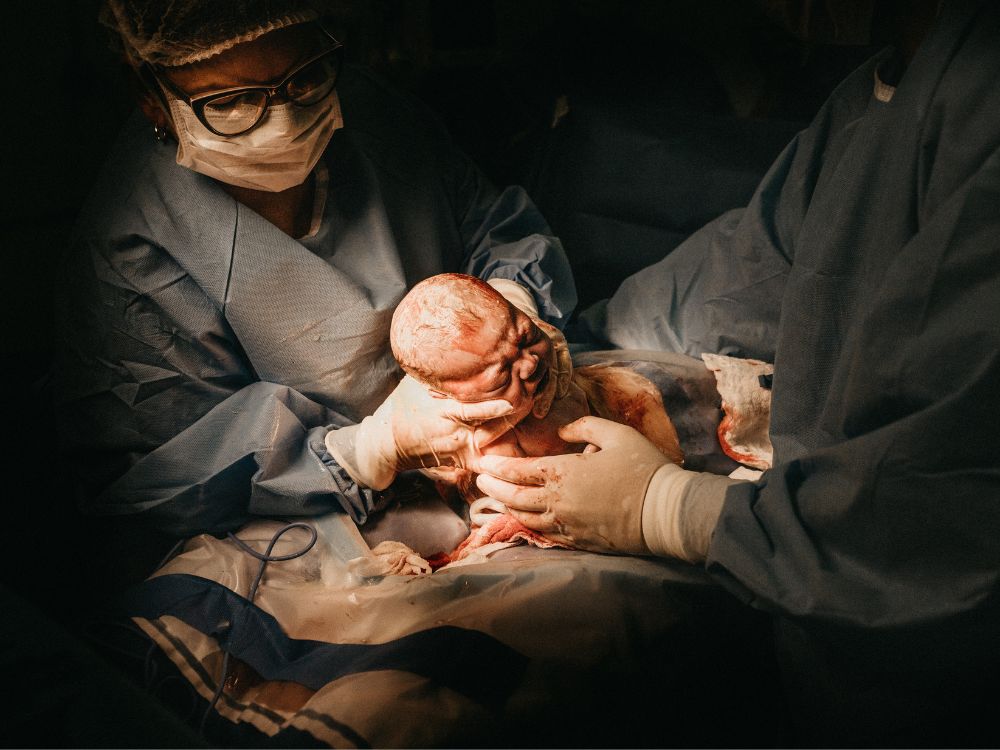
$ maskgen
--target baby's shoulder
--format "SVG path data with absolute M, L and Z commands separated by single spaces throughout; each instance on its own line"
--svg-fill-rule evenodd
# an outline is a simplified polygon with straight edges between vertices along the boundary
M 591 413 L 586 394 L 576 384 L 571 384 L 569 391 L 563 398 L 555 399 L 547 415 L 541 419 L 536 418 L 530 414 L 517 425 L 513 430 L 525 454 L 531 456 L 555 455 L 581 451 L 585 445 L 567 443 L 560 438 L 558 432 L 559 428 Z

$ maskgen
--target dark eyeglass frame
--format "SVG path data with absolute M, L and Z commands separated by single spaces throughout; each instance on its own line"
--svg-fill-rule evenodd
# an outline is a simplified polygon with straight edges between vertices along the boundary
M 245 134 L 258 126 L 266 115 L 273 97 L 280 94 L 286 99 L 297 106 L 306 107 L 315 104 L 300 104 L 287 94 L 287 85 L 302 71 L 327 56 L 334 56 L 333 84 L 330 93 L 336 88 L 336 83 L 342 66 L 344 46 L 324 29 L 320 29 L 335 45 L 321 52 L 305 61 L 287 74 L 282 81 L 273 85 L 245 86 L 227 88 L 191 97 L 164 76 L 158 75 L 156 70 L 148 63 L 143 63 L 144 67 L 154 80 L 190 106 L 200 123 L 217 136 L 229 138 Z M 204 114 L 205 107 L 213 101 L 235 95 L 255 92 L 263 92 L 265 96 L 264 104 L 256 120 L 249 127 L 234 133 L 222 133 L 209 124 Z

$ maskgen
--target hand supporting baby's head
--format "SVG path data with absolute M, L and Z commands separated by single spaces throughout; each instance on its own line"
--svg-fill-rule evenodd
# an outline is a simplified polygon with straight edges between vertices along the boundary
M 531 319 L 481 279 L 461 274 L 442 274 L 427 279 L 414 287 L 401 302 L 394 314 L 390 332 L 392 350 L 404 371 L 433 390 L 460 401 L 478 401 L 500 397 L 514 405 L 513 419 L 520 422 L 537 404 L 547 412 L 555 384 L 553 348 L 548 338 Z

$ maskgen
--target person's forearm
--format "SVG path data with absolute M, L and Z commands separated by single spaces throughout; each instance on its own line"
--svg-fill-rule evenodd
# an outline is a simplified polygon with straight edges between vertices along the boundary
M 379 500 L 375 492 L 352 481 L 325 451 L 323 438 L 331 423 L 337 423 L 334 413 L 287 387 L 259 381 L 238 391 L 170 440 L 144 456 L 125 473 L 86 504 L 85 510 L 98 515 L 142 515 L 159 529 L 180 535 L 231 530 L 255 515 L 313 515 L 341 508 L 362 524 Z

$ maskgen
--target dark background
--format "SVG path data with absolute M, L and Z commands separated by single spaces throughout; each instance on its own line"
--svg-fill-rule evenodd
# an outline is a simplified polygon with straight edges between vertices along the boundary
M 618 204 L 643 203 L 644 195 L 608 164 L 592 164 L 603 148 L 634 156 L 629 142 L 656 136 L 691 166 L 718 166 L 723 157 L 710 153 L 726 146 L 724 135 L 739 134 L 742 139 L 727 155 L 732 170 L 756 177 L 795 131 L 806 124 L 838 81 L 869 54 L 868 48 L 804 46 L 767 19 L 748 0 L 576 0 L 372 0 L 343 4 L 339 24 L 350 60 L 373 66 L 401 88 L 417 94 L 438 111 L 458 142 L 498 184 L 524 183 L 559 232 L 560 212 L 582 189 L 597 192 L 611 180 L 621 189 Z M 105 31 L 97 24 L 97 0 L 52 1 L 20 5 L 3 30 L 4 80 L 8 82 L 1 157 L 7 181 L 0 224 L 4 251 L 0 297 L 6 325 L 0 354 L 18 364 L 5 372 L 43 365 L 48 352 L 51 264 L 56 263 L 86 192 L 132 105 L 127 81 L 107 47 Z M 682 194 L 698 179 L 697 168 L 658 177 Z M 746 201 L 746 181 L 715 202 L 726 208 Z M 569 115 L 550 128 L 559 96 L 569 103 Z M 602 140 L 588 139 L 579 120 L 597 121 Z M 592 183 L 574 186 L 554 179 L 568 173 Z M 606 282 L 600 290 L 586 290 L 585 302 L 615 289 Z M 575 243 L 564 237 L 572 259 Z
M 796 131 L 805 126 L 837 82 L 874 50 L 803 45 L 745 0 L 361 0 L 340 5 L 337 26 L 350 61 L 371 66 L 437 111 L 459 145 L 499 184 L 523 183 L 562 239 L 577 277 L 582 306 L 610 295 L 625 276 L 664 256 L 688 234 L 729 207 L 744 205 L 768 165 Z M 107 46 L 94 1 L 61 0 L 12 6 L 3 28 L 3 76 L 6 86 L 1 150 L 5 185 L 1 216 L 0 300 L 5 324 L 0 347 L 0 390 L 7 429 L 2 496 L 6 509 L 6 543 L 0 600 L 0 676 L 19 683 L 19 708 L 2 722 L 27 732 L 7 734 L 0 744 L 77 745 L 184 744 L 192 739 L 156 706 L 137 698 L 115 669 L 80 645 L 78 613 L 88 602 L 88 561 L 94 542 L 76 516 L 57 447 L 46 377 L 51 353 L 52 279 L 89 186 L 132 107 L 127 79 Z M 52 715 L 52 695 L 65 709 Z

